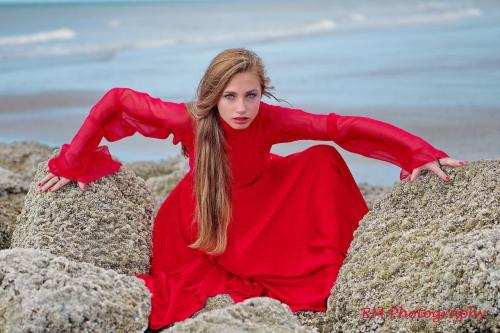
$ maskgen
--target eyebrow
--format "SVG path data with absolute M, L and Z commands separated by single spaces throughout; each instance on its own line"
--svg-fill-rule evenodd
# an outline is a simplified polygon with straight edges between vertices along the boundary
M 252 92 L 256 92 L 259 90 L 256 89 L 254 89 L 247 92 L 248 93 Z M 226 91 L 223 93 L 229 93 L 236 94 L 236 92 L 230 91 Z

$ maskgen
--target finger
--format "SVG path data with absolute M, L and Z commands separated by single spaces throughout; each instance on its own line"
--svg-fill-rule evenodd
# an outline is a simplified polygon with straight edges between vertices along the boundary
M 38 183 L 39 186 L 43 185 L 44 183 L 50 179 L 51 179 L 56 176 L 55 175 L 51 173 L 49 173 L 49 174 L 42 178 Z
M 40 192 L 44 192 L 45 191 L 49 188 L 51 187 L 58 182 L 58 180 L 57 176 L 54 176 L 43 185 L 39 190 Z
M 61 178 L 55 185 L 50 188 L 49 189 L 48 191 L 52 192 L 56 191 L 70 182 L 72 181 L 70 180 L 65 178 Z
M 88 185 L 86 183 L 82 182 L 79 181 L 78 184 L 80 188 L 82 191 L 86 191 L 88 189 Z
M 449 176 L 438 166 L 434 164 L 432 164 L 429 168 L 429 170 L 433 171 L 435 173 L 442 179 L 445 181 L 449 181 Z
M 441 165 L 445 165 L 455 167 L 461 166 L 465 165 L 469 163 L 468 161 L 452 159 L 453 158 L 442 158 L 444 159 L 440 159 L 440 161 Z
M 406 170 L 402 169 L 400 175 L 401 181 L 405 180 L 409 180 L 410 172 L 409 174 Z
M 413 183 L 416 178 L 420 172 L 422 170 L 419 168 L 415 168 L 412 172 L 410 176 L 410 178 L 409 182 L 412 183 Z

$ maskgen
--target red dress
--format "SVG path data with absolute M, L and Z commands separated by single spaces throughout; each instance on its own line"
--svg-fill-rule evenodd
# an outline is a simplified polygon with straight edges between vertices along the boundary
M 153 252 L 149 274 L 138 274 L 152 293 L 152 309 L 148 323 L 153 330 L 188 318 L 204 306 L 207 297 L 228 292 L 236 303 L 254 296 L 272 297 L 288 304 L 293 312 L 300 310 L 326 311 L 327 301 L 359 222 L 369 210 L 344 160 L 333 146 L 320 144 L 287 156 L 270 153 L 272 144 L 301 140 L 331 140 L 346 150 L 392 163 L 402 168 L 400 178 L 404 178 L 416 167 L 448 155 L 415 135 L 387 123 L 365 117 L 340 115 L 335 113 L 322 115 L 260 102 L 258 115 L 246 129 L 236 131 L 219 116 L 230 150 L 229 154 L 233 175 L 233 216 L 228 228 L 228 244 L 225 252 L 219 256 L 211 256 L 186 246 L 196 240 L 197 228 L 189 228 L 195 209 L 192 171 L 188 172 L 168 196 L 158 211 L 153 228 Z M 166 138 L 173 133 L 173 144 L 183 142 L 189 151 L 191 171 L 194 164 L 194 125 L 184 103 L 168 102 L 128 88 L 113 88 L 92 108 L 84 123 L 70 144 L 64 144 L 58 157 L 49 160 L 49 167 L 52 173 L 77 181 L 90 182 L 119 170 L 121 163 L 113 160 L 106 146 L 98 146 L 103 137 L 112 142 L 139 132 L 145 137 Z

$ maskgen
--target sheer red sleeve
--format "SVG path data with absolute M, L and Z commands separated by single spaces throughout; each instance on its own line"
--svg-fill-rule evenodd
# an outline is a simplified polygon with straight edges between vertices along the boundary
M 316 140 L 333 141 L 345 150 L 375 159 L 386 161 L 402 168 L 400 174 L 401 180 L 411 174 L 412 170 L 438 158 L 449 157 L 445 152 L 437 149 L 421 138 L 391 124 L 370 118 L 359 116 L 345 116 L 334 113 L 324 114 L 315 114 L 306 112 L 302 110 L 270 105 L 263 103 L 266 110 L 269 124 L 268 131 L 270 143 L 274 144 L 299 140 Z
M 132 135 L 138 132 L 147 137 L 163 139 L 173 133 L 173 143 L 175 144 L 188 138 L 192 129 L 190 117 L 183 103 L 176 103 L 163 101 L 159 98 L 155 98 L 146 93 L 127 88 L 112 88 L 94 105 L 70 144 L 63 144 L 58 156 L 49 160 L 48 165 L 52 173 L 72 180 L 88 183 L 118 171 L 123 163 L 113 160 L 106 145 L 98 146 L 103 137 L 112 142 Z

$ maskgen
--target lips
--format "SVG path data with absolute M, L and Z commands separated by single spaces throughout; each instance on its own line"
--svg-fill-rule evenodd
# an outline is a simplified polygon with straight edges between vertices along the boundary
M 233 121 L 237 123 L 244 124 L 242 123 L 247 123 L 249 119 L 248 117 L 235 117 L 237 118 L 233 118 Z

